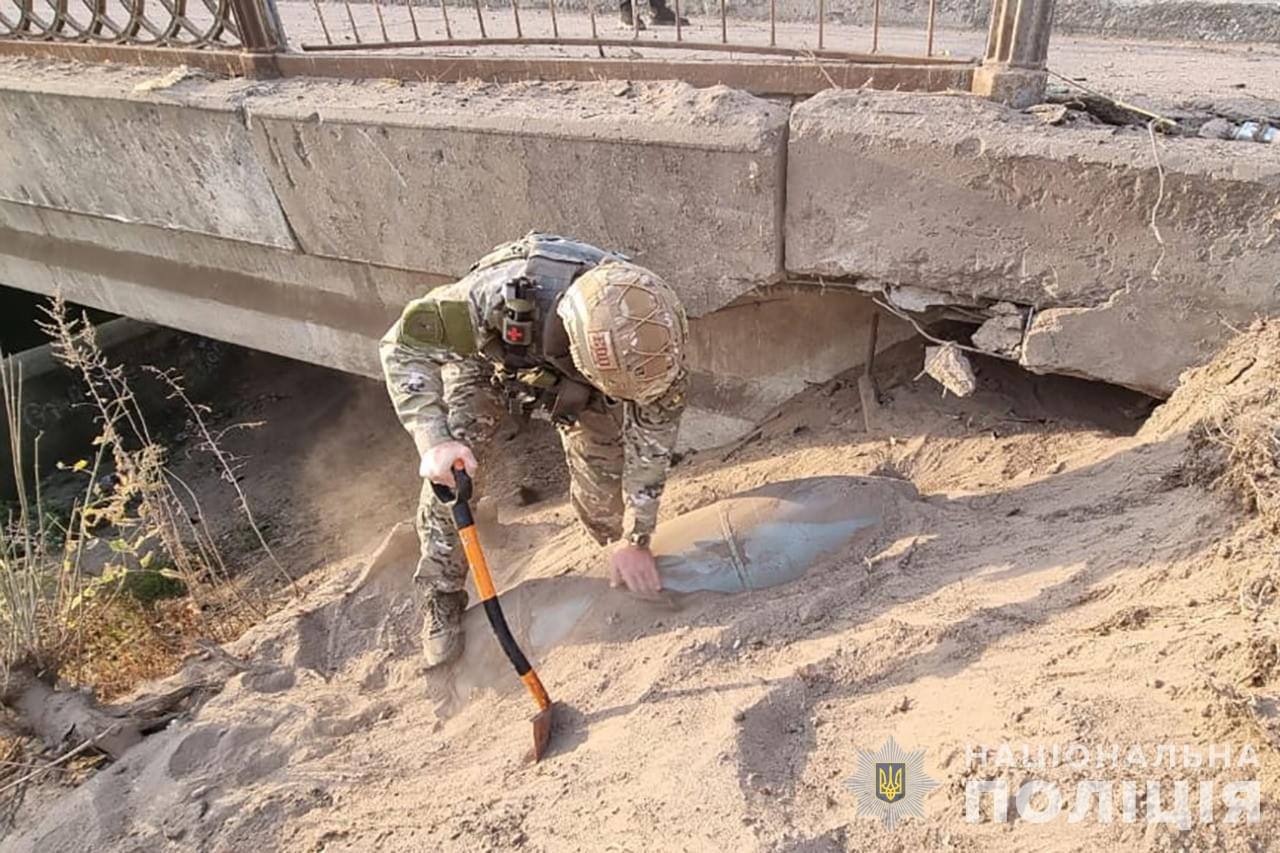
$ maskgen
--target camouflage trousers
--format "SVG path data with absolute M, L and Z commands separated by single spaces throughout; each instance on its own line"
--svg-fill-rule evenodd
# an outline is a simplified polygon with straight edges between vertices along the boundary
M 570 499 L 577 515 L 593 538 L 602 545 L 621 538 L 625 510 L 622 492 L 624 449 L 622 438 L 622 407 L 595 400 L 580 414 L 575 425 L 557 427 L 570 475 Z M 414 579 L 442 592 L 460 591 L 465 587 L 468 568 L 458 540 L 450 509 L 435 497 L 430 482 L 424 479 L 416 519 L 421 548 Z M 458 438 L 472 447 L 480 463 L 476 486 L 478 492 L 485 487 L 485 459 L 493 449 L 493 439 L 501 420 L 502 405 L 495 391 L 491 400 L 473 397 L 467 401 L 466 427 L 451 429 Z M 461 411 L 450 401 L 450 413 Z

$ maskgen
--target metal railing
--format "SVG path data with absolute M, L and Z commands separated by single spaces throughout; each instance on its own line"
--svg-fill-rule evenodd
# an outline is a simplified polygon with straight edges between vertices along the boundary
M 703 1 L 695 13 L 687 0 L 671 0 L 669 8 L 675 22 L 665 26 L 645 26 L 638 3 L 630 3 L 630 24 L 619 27 L 619 4 L 600 0 L 579 0 L 572 9 L 564 0 L 509 0 L 496 8 L 478 0 L 461 5 L 443 0 L 395 3 L 378 0 L 311 0 L 308 7 L 319 30 L 301 42 L 303 52 L 394 50 L 529 48 L 558 48 L 596 50 L 603 59 L 605 49 L 633 51 L 659 50 L 875 63 L 975 64 L 983 51 L 979 42 L 968 43 L 969 58 L 937 51 L 938 0 L 929 0 L 923 29 L 895 28 L 888 40 L 882 14 L 882 0 L 874 0 L 869 21 L 851 25 L 833 18 L 825 0 L 815 0 L 808 19 L 780 18 L 778 0 L 768 0 L 767 17 L 759 20 L 730 15 L 727 0 Z M 297 5 L 284 2 L 282 10 Z
M 639 1 L 621 7 L 618 0 L 95 0 L 0 0 L 0 54 L 158 65 L 186 64 L 225 74 L 256 76 L 306 75 L 361 78 L 513 81 L 517 80 L 680 79 L 699 86 L 724 84 L 760 94 L 805 95 L 834 86 L 934 91 L 962 89 L 1013 102 L 1043 90 L 1043 82 L 1023 83 L 1027 70 L 1043 70 L 1054 0 L 994 0 L 987 32 L 975 30 L 971 18 L 954 27 L 956 10 L 935 0 L 667 0 L 676 19 L 668 26 L 643 26 Z M 620 8 L 631 10 L 627 21 L 620 20 Z
M 149 48 L 211 48 L 270 50 L 280 46 L 279 25 L 272 20 L 270 9 L 252 0 L 61 0 L 0 0 L 0 38 L 39 41 L 58 41 L 124 45 Z

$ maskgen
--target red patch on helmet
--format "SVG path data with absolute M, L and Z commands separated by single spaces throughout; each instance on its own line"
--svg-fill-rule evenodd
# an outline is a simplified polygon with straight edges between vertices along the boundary
M 591 331 L 587 335 L 591 358 L 597 369 L 606 371 L 617 370 L 618 365 L 611 334 L 607 331 Z

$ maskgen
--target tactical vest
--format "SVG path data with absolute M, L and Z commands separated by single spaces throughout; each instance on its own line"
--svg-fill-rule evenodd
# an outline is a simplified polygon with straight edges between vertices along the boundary
M 594 389 L 578 371 L 571 358 L 569 340 L 555 307 L 564 293 L 583 272 L 614 256 L 587 244 L 536 233 L 489 253 L 471 268 L 472 274 L 504 265 L 511 267 L 501 277 L 501 298 L 494 300 L 495 293 L 480 301 L 489 308 L 480 348 L 485 357 L 499 366 L 496 379 L 506 393 L 512 410 L 525 415 L 534 407 L 545 407 L 555 423 L 572 423 L 589 402 Z M 496 280 L 489 287 L 500 286 Z

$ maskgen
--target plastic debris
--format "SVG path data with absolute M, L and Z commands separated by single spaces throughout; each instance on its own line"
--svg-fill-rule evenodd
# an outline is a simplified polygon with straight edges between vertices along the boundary
M 1265 122 L 1245 121 L 1237 128 L 1232 138 L 1239 141 L 1250 141 L 1262 143 L 1274 143 L 1280 133 L 1276 128 Z
M 1037 118 L 1043 123 L 1053 126 L 1063 125 L 1068 116 L 1068 108 L 1065 104 L 1043 103 L 1026 108 L 1025 112 Z
M 903 310 L 915 313 L 924 312 L 934 307 L 961 305 L 977 305 L 975 303 L 955 294 L 909 285 L 894 285 L 884 289 L 883 294 L 891 304 Z M 874 289 L 879 290 L 880 285 L 877 283 Z

